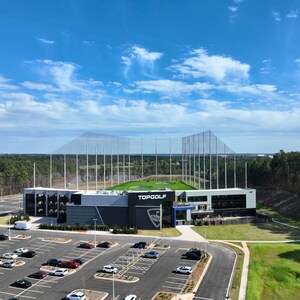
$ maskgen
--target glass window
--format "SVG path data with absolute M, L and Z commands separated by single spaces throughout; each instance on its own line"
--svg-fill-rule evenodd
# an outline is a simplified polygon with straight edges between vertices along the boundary
M 221 209 L 240 208 L 246 208 L 246 195 L 219 195 L 215 196 L 212 196 L 212 208 L 215 209 Z

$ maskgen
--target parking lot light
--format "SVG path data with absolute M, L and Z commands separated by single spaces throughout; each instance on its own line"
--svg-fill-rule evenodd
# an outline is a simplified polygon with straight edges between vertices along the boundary
M 96 249 L 96 223 L 97 219 L 93 219 L 94 223 L 94 246 Z

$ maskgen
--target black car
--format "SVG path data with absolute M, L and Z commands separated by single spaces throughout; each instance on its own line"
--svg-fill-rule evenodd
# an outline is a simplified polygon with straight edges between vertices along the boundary
M 0 240 L 8 240 L 8 235 L 6 234 L 0 234 Z
M 137 248 L 142 249 L 146 248 L 146 242 L 138 242 L 134 244 L 133 247 L 133 248 Z
M 14 298 L 16 297 L 7 299 L 5 300 L 18 300 L 18 298 Z
M 84 259 L 80 258 L 76 258 L 76 259 L 73 260 L 81 265 L 85 262 Z
M 31 282 L 25 279 L 20 279 L 22 280 L 18 280 L 13 283 L 13 286 L 23 288 L 29 288 L 32 284 Z
M 36 254 L 36 252 L 32 250 L 28 250 L 30 251 L 25 252 L 20 255 L 22 257 L 31 258 L 35 256 Z
M 97 247 L 104 248 L 110 248 L 111 247 L 111 243 L 109 242 L 101 242 L 103 243 L 99 243 L 97 246 Z
M 57 259 L 50 259 L 47 261 L 47 265 L 54 266 L 60 266 L 62 263 L 62 261 Z

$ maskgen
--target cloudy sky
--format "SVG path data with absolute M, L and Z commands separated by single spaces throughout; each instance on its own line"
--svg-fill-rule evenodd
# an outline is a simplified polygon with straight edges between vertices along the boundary
M 232 149 L 239 153 L 266 153 L 283 151 L 299 151 L 300 144 L 300 0 L 139 0 L 45 0 L 41 1 L 0 0 L 0 153 L 49 153 L 86 131 L 129 137 L 179 137 L 210 130 Z

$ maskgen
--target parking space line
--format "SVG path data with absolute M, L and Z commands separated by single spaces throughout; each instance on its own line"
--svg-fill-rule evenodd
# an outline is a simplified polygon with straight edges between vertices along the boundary
M 181 281 L 186 281 L 187 279 L 186 278 L 172 277 L 168 277 L 168 279 L 173 279 Z
M 30 290 L 32 289 L 28 290 L 28 292 L 30 292 L 41 293 L 41 294 L 45 292 L 34 290 Z
M 161 287 L 166 288 L 167 288 L 171 290 L 179 290 L 180 292 L 181 288 L 180 286 L 180 288 L 178 287 L 179 288 L 172 286 L 164 286 L 164 285 Z
M 210 298 L 201 297 L 197 296 L 194 296 L 193 299 L 197 299 L 208 300 L 214 300 L 216 299 Z

